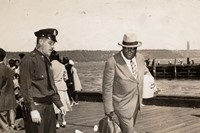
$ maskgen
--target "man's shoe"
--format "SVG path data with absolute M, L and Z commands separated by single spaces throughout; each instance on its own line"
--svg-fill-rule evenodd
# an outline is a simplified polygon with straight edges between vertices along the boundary
M 80 103 L 76 102 L 73 104 L 77 105 Z
M 66 122 L 62 122 L 60 126 L 63 128 L 65 128 L 67 123 Z
M 72 107 L 74 104 L 74 102 L 71 102 L 70 106 Z
M 56 125 L 56 129 L 59 129 L 60 128 L 60 124 L 58 122 Z

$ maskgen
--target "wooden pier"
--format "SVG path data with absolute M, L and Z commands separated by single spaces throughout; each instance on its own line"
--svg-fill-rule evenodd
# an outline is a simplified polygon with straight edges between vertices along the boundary
M 141 132 L 142 133 L 199 133 L 200 131 L 200 108 L 175 107 L 164 106 L 148 105 L 144 105 L 140 114 L 139 112 L 138 118 L 136 124 L 136 130 Z M 96 124 L 97 126 L 99 121 L 104 115 L 103 110 L 103 106 L 102 102 L 81 102 L 77 105 L 73 106 L 73 111 L 70 112 L 66 114 L 67 125 L 65 128 L 61 128 L 56 131 L 59 133 L 74 133 L 76 129 L 85 133 L 94 133 L 93 128 Z M 24 132 L 26 131 L 23 130 L 19 131 L 15 131 L 15 133 L 26 133 Z
M 174 96 L 164 96 L 160 95 L 151 99 L 144 99 L 143 103 L 142 112 L 138 116 L 136 124 L 136 130 L 142 133 L 200 133 L 200 97 L 196 97 Z M 75 129 L 81 131 L 84 133 L 98 133 L 93 131 L 94 126 L 98 124 L 99 120 L 104 117 L 103 105 L 102 100 L 102 94 L 99 92 L 79 92 L 80 100 L 79 104 L 73 106 L 73 111 L 67 113 L 66 118 L 67 122 L 67 126 L 65 128 L 61 128 L 56 131 L 59 133 L 75 133 Z M 22 130 L 20 131 L 15 131 L 15 133 L 26 133 Z

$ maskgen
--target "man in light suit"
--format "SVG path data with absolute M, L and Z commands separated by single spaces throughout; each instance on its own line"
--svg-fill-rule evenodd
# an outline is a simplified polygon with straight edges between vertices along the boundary
M 136 132 L 134 128 L 135 123 L 138 111 L 139 110 L 141 109 L 142 102 L 143 84 L 144 74 L 150 74 L 147 67 L 145 66 L 144 59 L 142 55 L 137 53 L 137 47 L 141 46 L 142 43 L 140 42 L 136 39 L 136 35 L 132 33 L 128 33 L 124 35 L 122 43 L 118 43 L 121 47 L 122 45 L 122 50 L 110 58 L 108 60 L 105 65 L 105 67 L 103 77 L 103 98 L 104 108 L 105 114 L 109 116 L 110 118 L 111 116 L 112 118 L 114 111 L 117 116 L 119 120 L 121 129 L 123 133 L 134 133 Z M 153 84 L 152 87 L 154 86 Z

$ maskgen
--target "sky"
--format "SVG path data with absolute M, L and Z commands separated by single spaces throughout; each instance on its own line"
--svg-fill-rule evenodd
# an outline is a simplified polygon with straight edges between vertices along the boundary
M 122 42 L 123 35 L 128 32 L 132 32 L 136 34 L 139 41 L 143 43 L 139 49 L 157 49 L 182 50 L 187 48 L 187 41 L 190 45 L 190 49 L 200 49 L 200 0 L 1 0 L 0 3 L 0 46 L 7 51 L 32 51 L 36 44 L 36 37 L 34 36 L 34 32 L 40 29 L 49 28 L 55 28 L 58 30 L 58 34 L 57 38 L 58 42 L 55 46 L 55 50 L 120 50 L 121 48 L 118 44 L 118 42 Z

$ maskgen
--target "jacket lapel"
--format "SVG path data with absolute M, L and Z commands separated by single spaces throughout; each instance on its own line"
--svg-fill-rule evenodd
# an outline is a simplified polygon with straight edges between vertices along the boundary
M 116 53 L 116 58 L 115 59 L 117 63 L 116 64 L 118 68 L 124 75 L 132 80 L 136 80 L 135 79 L 128 67 L 122 56 L 120 52 L 117 54 Z

